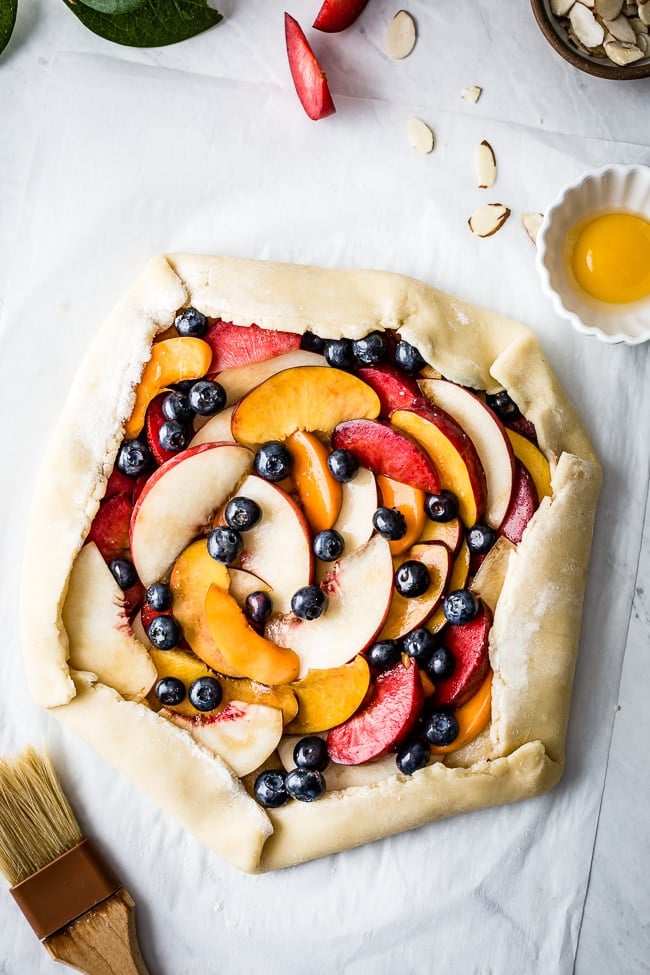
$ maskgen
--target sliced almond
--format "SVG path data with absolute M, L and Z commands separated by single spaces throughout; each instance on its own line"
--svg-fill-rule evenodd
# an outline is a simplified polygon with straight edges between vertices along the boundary
M 638 15 L 640 20 L 646 25 L 650 25 L 650 3 L 643 3 L 638 6 Z
M 573 31 L 577 39 L 587 48 L 593 48 L 603 43 L 605 33 L 602 25 L 598 22 L 590 9 L 583 2 L 576 2 L 570 11 L 569 18 Z
M 386 51 L 392 59 L 403 59 L 411 53 L 415 45 L 416 39 L 416 26 L 413 18 L 406 10 L 400 10 L 393 18 L 388 27 L 385 44 Z
M 648 53 L 650 48 L 650 40 L 647 34 L 638 34 L 636 40 L 636 45 L 642 52 L 645 57 Z
M 430 153 L 434 147 L 434 134 L 430 127 L 423 121 L 416 117 L 412 117 L 407 124 L 407 135 L 410 145 L 418 152 L 424 154 Z
M 624 0 L 596 0 L 595 9 L 595 14 L 603 20 L 607 21 L 616 19 L 622 12 Z
M 488 189 L 494 184 L 496 177 L 496 161 L 493 149 L 487 141 L 483 140 L 475 151 L 475 168 L 478 181 L 478 188 L 483 189 Z
M 576 0 L 551 0 L 550 5 L 552 13 L 556 16 L 561 17 L 566 16 Z
M 500 203 L 491 203 L 477 209 L 468 220 L 468 225 L 472 233 L 477 236 L 483 238 L 491 236 L 499 230 L 510 216 L 511 210 L 507 207 Z
M 615 40 L 606 41 L 604 46 L 608 58 L 616 65 L 623 66 L 644 58 L 644 53 L 636 44 L 629 44 Z
M 527 234 L 532 243 L 536 246 L 537 235 L 543 221 L 543 214 L 531 212 L 522 212 L 522 223 Z
M 632 26 L 628 18 L 622 15 L 613 20 L 605 22 L 605 27 L 607 31 L 614 38 L 622 42 L 634 44 L 636 39 L 636 35 Z
M 630 23 L 633 28 L 638 39 L 638 35 L 648 35 L 648 25 L 644 24 L 639 17 L 633 17 L 630 19 Z
M 471 87 L 461 89 L 461 99 L 469 102 L 476 103 L 479 99 L 482 93 L 482 89 L 478 86 L 473 86 Z

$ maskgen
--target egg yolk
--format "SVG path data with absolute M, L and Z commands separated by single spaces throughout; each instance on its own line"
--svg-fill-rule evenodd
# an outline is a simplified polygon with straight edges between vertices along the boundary
M 603 302 L 620 304 L 636 301 L 650 294 L 650 222 L 636 215 L 623 212 L 610 212 L 591 218 L 575 227 L 567 237 L 569 264 L 579 286 L 589 295 Z

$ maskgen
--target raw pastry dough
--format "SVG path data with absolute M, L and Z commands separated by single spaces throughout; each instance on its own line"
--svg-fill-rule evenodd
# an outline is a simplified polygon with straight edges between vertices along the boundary
M 599 464 L 574 407 L 553 374 L 534 335 L 522 325 L 452 297 L 414 279 L 379 271 L 336 270 L 207 256 L 173 255 L 156 257 L 100 329 L 81 364 L 65 408 L 48 449 L 36 487 L 26 549 L 22 627 L 26 668 L 34 699 L 90 743 L 208 845 L 244 871 L 272 870 L 373 840 L 453 814 L 537 795 L 554 785 L 563 773 L 565 736 L 600 473 Z M 135 701 L 128 701 L 93 675 L 71 671 L 64 608 L 72 568 L 102 497 L 154 336 L 170 327 L 179 308 L 191 304 L 212 318 L 300 333 L 308 329 L 324 337 L 360 337 L 375 329 L 395 329 L 449 380 L 492 392 L 504 387 L 535 426 L 541 448 L 551 463 L 553 496 L 544 499 L 508 564 L 490 638 L 490 659 L 494 671 L 491 728 L 465 748 L 467 768 L 434 762 L 410 777 L 383 768 L 377 782 L 329 792 L 315 804 L 292 802 L 276 810 L 262 810 L 224 763 L 197 746 L 187 734 Z M 26 594 L 39 591 L 39 612 Z M 170 763 L 174 765 L 175 790 L 169 791 Z

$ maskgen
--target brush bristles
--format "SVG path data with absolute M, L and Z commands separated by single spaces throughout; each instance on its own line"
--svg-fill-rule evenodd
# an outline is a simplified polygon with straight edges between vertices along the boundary
M 0 870 L 12 886 L 30 876 L 81 841 L 82 835 L 79 826 L 48 758 L 30 747 L 12 760 L 0 759 Z

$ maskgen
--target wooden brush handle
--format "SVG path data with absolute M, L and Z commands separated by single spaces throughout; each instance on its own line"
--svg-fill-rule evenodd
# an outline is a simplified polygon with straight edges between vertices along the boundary
M 135 925 L 134 902 L 126 890 L 122 888 L 97 906 L 59 932 L 47 938 L 43 943 L 52 957 L 87 975 L 148 975 L 138 946 Z

